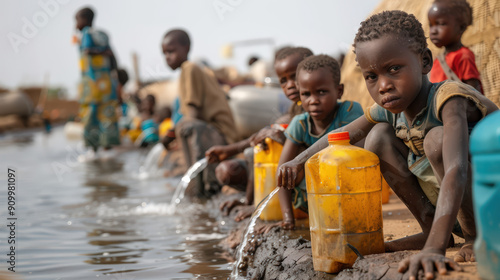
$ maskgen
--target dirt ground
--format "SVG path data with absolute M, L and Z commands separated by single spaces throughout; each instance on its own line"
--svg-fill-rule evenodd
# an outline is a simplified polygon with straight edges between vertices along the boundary
M 408 276 L 397 272 L 398 263 L 404 258 L 419 251 L 408 251 L 364 256 L 362 260 L 357 260 L 352 269 L 347 269 L 336 275 L 313 271 L 312 255 L 309 231 L 306 223 L 302 223 L 303 227 L 293 231 L 285 231 L 279 228 L 274 229 L 260 238 L 261 242 L 256 249 L 253 257 L 253 261 L 248 268 L 246 276 L 250 279 L 284 279 L 288 280 L 301 279 L 407 279 Z M 388 204 L 383 205 L 384 231 L 384 239 L 387 241 L 400 238 L 420 232 L 418 224 L 404 204 L 393 194 Z M 463 272 L 450 272 L 444 276 L 437 276 L 436 279 L 480 279 L 477 273 L 475 261 L 461 264 Z M 248 219 L 238 224 L 234 223 L 235 227 L 227 239 L 220 244 L 233 254 L 236 247 L 239 243 L 248 222 Z M 452 258 L 462 245 L 465 240 L 455 236 L 456 247 L 447 249 L 447 256 Z M 224 219 L 231 221 L 236 214 L 231 212 L 231 216 Z M 421 272 L 419 279 L 424 279 Z

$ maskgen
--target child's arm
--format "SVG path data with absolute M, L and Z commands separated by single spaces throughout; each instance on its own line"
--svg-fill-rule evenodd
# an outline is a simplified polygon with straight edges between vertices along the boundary
M 232 144 L 226 145 L 219 145 L 211 147 L 210 149 L 206 151 L 205 155 L 210 163 L 219 162 L 244 151 L 246 148 L 250 147 L 250 138 L 248 138 Z
M 482 90 L 480 81 L 477 79 L 467 79 L 469 80 L 464 80 L 463 82 L 471 86 L 477 90 L 478 91 L 482 93 Z
M 206 86 L 204 82 L 206 74 L 203 70 L 194 64 L 191 63 L 184 67 L 182 69 L 181 75 L 179 79 L 179 87 L 183 88 L 183 92 L 179 94 L 183 97 L 179 98 L 182 102 L 181 106 L 183 115 L 183 121 L 189 120 L 191 121 L 195 119 L 201 119 L 201 114 L 203 110 L 205 96 L 206 96 L 205 89 Z
M 277 172 L 277 180 L 278 187 L 292 189 L 304 178 L 304 164 L 310 157 L 328 146 L 328 136 L 326 134 L 314 144 L 294 158 L 290 158 L 288 162 L 286 160 L 282 165 L 280 157 L 280 166 Z M 375 124 L 369 122 L 364 116 L 362 116 L 347 125 L 337 129 L 331 132 L 337 132 L 348 131 L 350 134 L 350 143 L 356 143 L 365 138 L 368 133 Z
M 291 190 L 283 188 L 281 188 L 278 193 L 279 197 L 280 205 L 283 217 L 282 227 L 286 229 L 293 229 L 295 226 L 295 224 L 292 203 Z M 278 166 L 279 171 L 281 164 L 288 162 L 293 159 L 299 154 L 301 150 L 301 146 L 288 139 L 285 142 L 280 158 Z
M 200 109 L 194 105 L 188 104 L 186 107 L 186 111 L 184 115 L 183 114 L 184 118 L 182 119 L 186 120 L 190 119 L 191 120 L 200 118 Z
M 469 166 L 468 159 L 468 140 L 469 142 L 467 115 L 463 112 L 474 111 L 469 109 L 467 99 L 454 97 L 447 101 L 443 106 L 442 113 L 443 129 L 442 157 L 444 169 L 444 175 L 441 182 L 439 197 L 437 202 L 435 215 L 429 236 L 423 249 L 420 253 L 402 262 L 399 267 L 400 273 L 409 269 L 410 279 L 416 279 L 418 275 L 418 271 L 422 267 L 427 279 L 433 279 L 434 265 L 440 274 L 446 274 L 447 270 L 446 265 L 450 265 L 454 270 L 460 270 L 460 267 L 454 262 L 444 256 L 453 226 L 457 219 L 457 215 L 461 205 L 466 186 Z
M 270 138 L 275 141 L 283 145 L 286 139 L 284 132 L 284 131 L 277 128 L 273 128 L 272 126 L 267 126 L 262 129 L 257 133 L 251 136 L 250 139 L 250 145 L 255 146 L 259 144 L 259 143 L 263 143 L 266 138 Z

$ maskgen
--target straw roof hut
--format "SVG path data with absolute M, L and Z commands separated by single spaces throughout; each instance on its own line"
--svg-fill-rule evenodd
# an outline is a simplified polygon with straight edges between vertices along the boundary
M 476 57 L 476 63 L 480 72 L 485 95 L 500 107 L 500 0 L 468 0 L 473 9 L 473 25 L 468 27 L 462 38 L 462 43 L 473 51 Z M 342 69 L 342 79 L 346 89 L 343 99 L 358 101 L 364 108 L 374 103 L 367 90 L 359 68 L 355 60 L 355 55 L 350 51 L 346 55 Z M 380 4 L 374 9 L 373 14 L 386 10 L 402 10 L 415 15 L 423 25 L 425 34 L 429 34 L 429 25 L 427 17 L 428 10 L 434 0 L 382 0 Z M 434 57 L 442 50 L 438 49 L 428 40 L 429 47 L 433 53 Z

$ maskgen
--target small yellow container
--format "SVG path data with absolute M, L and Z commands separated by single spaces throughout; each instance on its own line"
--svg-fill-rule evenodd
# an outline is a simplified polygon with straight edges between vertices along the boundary
M 373 153 L 349 144 L 349 136 L 348 132 L 328 134 L 329 146 L 313 156 L 306 162 L 305 171 L 308 196 L 309 219 L 314 270 L 330 273 L 337 273 L 343 269 L 351 267 L 356 260 L 357 256 L 347 244 L 351 245 L 364 255 L 384 252 L 381 194 L 382 176 L 381 176 L 378 157 Z
M 254 149 L 254 203 L 256 207 L 267 195 L 275 189 L 277 185 L 276 180 L 276 173 L 283 146 L 277 142 L 269 138 L 265 138 L 265 145 L 258 144 Z M 273 221 L 282 220 L 282 214 L 278 197 L 277 195 L 272 198 L 267 206 L 261 214 L 260 219 L 267 221 Z

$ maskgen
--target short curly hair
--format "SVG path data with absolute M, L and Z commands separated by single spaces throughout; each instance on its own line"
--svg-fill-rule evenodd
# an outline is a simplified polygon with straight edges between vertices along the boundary
M 464 24 L 466 27 L 472 25 L 473 21 L 472 10 L 472 8 L 469 3 L 465 0 L 434 0 L 433 4 L 442 4 L 447 5 L 448 11 L 452 14 L 458 19 L 460 23 Z
M 296 79 L 298 80 L 300 70 L 306 71 L 310 73 L 317 70 L 321 68 L 325 68 L 331 72 L 335 85 L 340 85 L 340 68 L 339 63 L 335 59 L 330 56 L 326 55 L 313 55 L 315 56 L 310 56 L 300 62 L 297 67 L 297 74 Z
M 275 61 L 283 60 L 284 59 L 292 55 L 293 55 L 297 54 L 303 58 L 309 57 L 313 55 L 313 53 L 309 48 L 301 47 L 287 47 L 280 50 L 276 53 L 276 56 Z
M 427 42 L 422 25 L 413 14 L 409 14 L 403 11 L 395 10 L 391 11 L 384 11 L 374 15 L 362 22 L 355 37 L 353 47 L 355 52 L 357 43 L 365 42 L 380 38 L 386 35 L 394 35 L 400 38 L 406 39 L 408 42 L 408 47 L 419 55 L 427 49 Z
M 185 46 L 190 47 L 191 43 L 190 38 L 188 34 L 185 30 L 181 29 L 174 29 L 170 30 L 165 34 L 163 38 L 170 37 L 171 37 L 182 46 Z
M 90 23 L 92 23 L 95 15 L 94 11 L 89 7 L 84 7 L 77 12 L 77 16 L 81 17 L 81 18 L 85 19 Z

